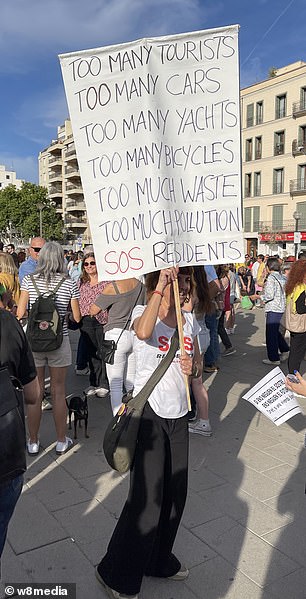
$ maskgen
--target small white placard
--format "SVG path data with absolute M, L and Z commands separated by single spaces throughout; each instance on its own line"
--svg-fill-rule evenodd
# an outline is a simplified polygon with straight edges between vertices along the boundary
M 242 397 L 251 403 L 268 418 L 278 426 L 297 414 L 303 412 L 296 399 L 293 392 L 288 389 L 285 384 L 285 375 L 278 366 L 271 371 Z

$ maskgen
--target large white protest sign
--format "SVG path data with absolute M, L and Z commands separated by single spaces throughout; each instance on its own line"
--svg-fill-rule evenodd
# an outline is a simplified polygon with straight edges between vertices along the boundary
M 243 254 L 243 241 L 241 211 L 241 181 L 238 55 L 238 26 L 143 40 L 91 50 L 60 55 L 60 59 L 88 216 L 95 249 L 100 279 L 124 278 L 175 265 L 238 262 Z
M 285 384 L 285 376 L 279 367 L 276 367 L 244 395 L 243 398 L 250 402 L 261 412 L 278 426 L 299 413 L 303 413 L 292 391 L 288 390 Z

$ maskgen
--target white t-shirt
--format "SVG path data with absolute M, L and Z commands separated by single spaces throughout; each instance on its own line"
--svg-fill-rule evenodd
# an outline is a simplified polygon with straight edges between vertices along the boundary
M 181 371 L 179 361 L 180 350 L 178 350 L 176 355 L 173 360 L 168 369 L 154 389 L 148 400 L 151 407 L 157 415 L 163 418 L 172 419 L 178 418 L 184 416 L 188 411 L 185 383 L 184 377 Z M 141 390 L 149 378 L 169 349 L 171 340 L 175 330 L 165 324 L 158 318 L 151 338 L 145 341 L 139 340 L 135 334 L 133 336 L 133 348 L 136 360 L 136 368 L 134 386 L 134 396 Z M 193 357 L 194 349 L 193 340 L 199 332 L 200 328 L 193 314 L 184 311 L 185 323 L 183 327 L 185 347 L 186 353 Z M 136 306 L 132 312 L 131 324 L 137 318 L 141 316 L 146 306 Z

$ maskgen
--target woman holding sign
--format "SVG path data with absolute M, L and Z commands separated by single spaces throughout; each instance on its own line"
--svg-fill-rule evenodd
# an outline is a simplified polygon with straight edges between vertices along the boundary
M 134 462 L 131 471 L 129 495 L 108 546 L 107 552 L 96 569 L 96 576 L 110 596 L 118 599 L 127 595 L 137 599 L 144 575 L 183 580 L 190 574 L 171 553 L 185 504 L 187 489 L 188 461 L 188 410 L 184 375 L 198 375 L 199 351 L 196 337 L 200 329 L 192 313 L 182 312 L 185 355 L 177 354 L 168 369 L 151 394 L 145 406 L 140 426 Z M 179 269 L 173 267 L 147 275 L 146 284 L 148 302 L 146 306 L 136 306 L 132 313 L 131 326 L 135 334 L 134 347 L 136 360 L 135 395 L 139 392 L 168 351 L 177 323 L 173 287 L 173 280 L 178 279 L 181 308 L 194 290 L 194 284 L 192 268 L 186 267 Z

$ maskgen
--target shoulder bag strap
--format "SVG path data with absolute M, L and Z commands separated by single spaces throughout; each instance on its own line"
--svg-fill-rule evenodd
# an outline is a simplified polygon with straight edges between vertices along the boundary
M 142 285 L 140 285 L 140 288 L 136 299 L 130 311 L 129 315 L 123 328 L 118 338 L 116 344 L 119 341 L 123 333 L 126 329 L 131 318 L 132 313 L 135 307 L 136 306 L 142 290 Z
M 120 294 L 120 292 L 117 285 L 115 281 L 112 281 L 113 286 L 115 290 L 116 294 Z
M 174 357 L 179 346 L 179 342 L 178 329 L 176 329 L 171 339 L 171 342 L 169 350 L 166 356 L 162 360 L 139 393 L 131 401 L 137 404 L 137 399 L 144 404 L 147 400 L 157 384 L 161 379 L 169 367 Z
M 38 297 L 42 296 L 43 295 L 40 291 L 38 287 L 33 274 L 30 274 L 30 280 L 31 280 Z
M 53 290 L 52 293 L 55 294 L 56 294 L 56 293 L 59 289 L 62 284 L 66 279 L 66 277 L 62 277 L 61 279 Z

